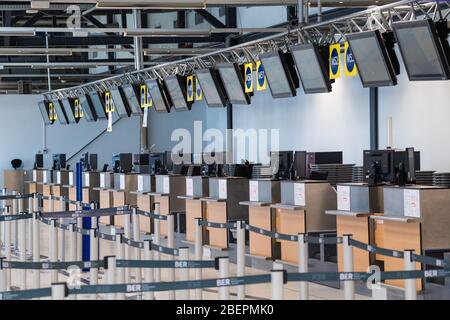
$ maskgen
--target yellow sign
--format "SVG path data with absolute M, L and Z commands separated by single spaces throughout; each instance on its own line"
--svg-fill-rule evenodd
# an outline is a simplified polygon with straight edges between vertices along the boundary
M 203 98 L 203 93 L 198 79 L 196 76 L 195 81 L 196 79 L 195 86 L 195 100 L 197 101 L 201 101 Z
M 76 119 L 79 119 L 83 117 L 83 115 L 84 115 L 78 98 L 75 98 L 74 101 L 74 115 Z
M 194 100 L 194 76 L 190 75 L 191 76 L 187 76 L 186 81 L 186 87 L 187 101 L 189 102 L 193 102 Z
M 140 106 L 143 110 L 146 106 L 147 108 L 147 102 L 148 96 L 147 98 L 148 91 L 147 86 L 145 84 L 141 84 L 143 85 L 140 85 Z
M 111 111 L 111 97 L 109 92 L 105 92 L 105 107 L 106 113 L 110 113 Z
M 348 42 L 346 42 L 344 46 L 344 62 L 345 72 L 346 76 L 350 76 L 353 77 L 357 75 L 357 67 L 355 62 L 353 53 L 350 47 Z
M 56 115 L 54 110 L 53 103 L 51 102 L 49 102 L 49 119 L 52 123 L 53 122 L 56 120 Z
M 335 79 L 340 78 L 340 50 L 341 48 L 339 43 L 335 44 L 331 44 L 329 47 L 329 67 L 330 79 Z
M 248 64 L 244 64 L 244 77 L 245 89 L 245 93 L 251 93 L 254 91 L 253 86 L 253 64 L 251 63 L 246 63 Z
M 146 107 L 151 108 L 153 106 L 153 102 L 152 98 L 150 94 L 150 92 L 146 86 Z
M 257 61 L 256 63 L 257 79 L 256 84 L 257 82 L 256 89 L 258 91 L 262 91 L 266 90 L 267 85 L 267 81 L 265 71 L 261 61 Z

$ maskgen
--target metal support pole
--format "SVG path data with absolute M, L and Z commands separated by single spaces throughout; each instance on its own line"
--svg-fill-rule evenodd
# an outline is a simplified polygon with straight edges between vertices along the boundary
M 18 240 L 19 260 L 25 263 L 26 259 L 26 221 L 28 220 L 22 219 L 18 221 Z M 27 274 L 26 269 L 22 269 L 19 273 L 20 282 L 19 286 L 21 290 L 25 290 L 27 281 L 26 282 L 27 276 Z M 18 204 L 18 208 L 19 214 L 24 214 L 24 205 L 23 199 L 19 199 Z
M 244 276 L 245 274 L 245 221 L 237 221 L 237 276 Z M 245 287 L 246 286 L 242 285 L 237 287 L 237 300 L 245 300 Z
M 152 243 L 151 240 L 148 240 L 144 241 L 144 259 L 147 260 L 152 260 L 153 258 L 153 254 L 151 246 Z M 145 283 L 153 283 L 154 281 L 154 274 L 152 269 L 147 267 L 144 271 L 144 279 Z M 146 300 L 154 300 L 154 292 L 152 291 L 147 291 L 149 292 L 144 292 L 143 297 Z
M 175 235 L 174 231 L 175 225 L 175 216 L 172 214 L 168 214 L 166 223 L 167 229 L 167 246 L 172 249 L 176 248 L 175 247 Z M 175 270 L 174 268 L 170 268 L 169 270 L 168 268 L 168 281 L 170 282 L 175 281 Z M 175 298 L 175 292 L 176 291 L 172 290 L 168 292 L 169 296 L 169 300 L 174 300 Z M 168 255 L 168 260 L 174 260 L 174 256 L 172 255 Z
M 405 300 L 417 300 L 416 281 L 416 279 L 406 279 L 404 280 Z M 414 251 L 415 250 L 405 250 L 404 253 L 404 270 L 407 271 L 411 271 L 415 270 L 415 263 L 412 259 L 412 255 Z
M 284 270 L 271 270 L 271 299 L 274 300 L 283 300 L 284 296 L 283 294 L 284 276 Z
M 317 7 L 318 11 L 317 18 L 317 22 L 321 22 L 322 20 L 322 7 L 321 0 L 317 0 Z
M 66 283 L 52 283 L 51 285 L 51 289 L 52 299 L 55 300 L 64 300 L 67 296 L 67 292 L 68 292 Z
M 304 16 L 305 0 L 300 0 L 298 1 L 297 12 L 298 21 L 299 25 L 302 25 L 304 22 Z
M 12 254 L 11 251 L 11 222 L 6 221 L 2 223 L 4 223 L 5 227 L 4 236 L 5 234 L 5 243 L 4 247 L 5 253 L 5 257 L 7 261 L 11 261 Z M 11 269 L 8 268 L 6 271 L 6 290 L 10 290 L 11 286 Z M 9 209 L 7 209 L 7 214 L 9 214 Z
M 131 239 L 131 232 L 130 219 L 130 215 L 125 215 L 124 218 L 124 237 L 128 239 Z M 124 281 L 125 283 L 129 283 L 130 281 L 130 268 L 125 268 L 125 277 Z M 130 259 L 130 248 L 129 246 L 125 244 L 125 259 L 128 260 Z
M 49 261 L 52 262 L 57 262 L 58 244 L 58 230 L 56 226 L 56 219 L 52 219 L 51 222 L 49 229 Z M 52 270 L 50 271 L 51 275 L 51 282 L 54 283 L 58 282 L 58 270 Z
M 160 239 L 160 220 L 158 219 L 154 219 L 154 232 L 153 241 L 155 245 L 159 245 L 161 244 Z M 155 268 L 154 271 L 155 278 L 155 282 L 160 282 L 161 280 L 161 272 L 160 268 Z M 160 205 L 159 203 L 155 203 L 155 213 L 156 215 L 160 215 Z M 160 253 L 156 250 L 153 255 L 155 260 L 160 260 Z
M 38 201 L 37 194 L 34 194 L 33 199 L 33 218 L 32 222 L 33 232 L 32 234 L 33 238 L 32 248 L 33 260 L 35 262 L 40 262 L 40 223 L 38 219 L 39 215 L 38 209 Z M 40 270 L 33 270 L 34 277 L 33 286 L 35 288 L 40 288 Z
M 77 246 L 76 244 L 77 255 L 76 261 L 81 261 L 83 257 L 83 236 L 81 233 L 77 233 L 76 236 Z M 81 217 L 76 219 L 77 227 L 81 229 L 83 228 L 83 217 L 82 219 Z M 77 211 L 81 211 L 82 209 L 82 205 L 81 201 L 77 201 L 76 204 L 76 209 Z
M 61 240 L 59 248 L 59 260 L 61 261 L 65 261 L 65 234 L 66 234 L 64 229 L 61 229 L 60 232 L 60 236 Z M 66 207 L 65 202 L 63 197 L 60 197 L 59 201 L 60 205 L 60 210 L 61 212 L 66 211 Z M 65 219 L 63 218 L 64 219 L 60 219 L 60 222 L 65 223 Z
M 189 259 L 189 248 L 187 247 L 180 247 L 179 250 L 179 260 L 188 261 Z M 180 281 L 188 281 L 189 279 L 189 269 L 187 268 L 181 268 L 180 271 Z M 190 294 L 189 290 L 180 290 L 179 293 L 179 298 L 182 300 L 189 300 L 190 298 Z
M 201 219 L 202 218 L 195 218 L 195 260 L 202 260 L 203 256 L 203 238 L 202 227 L 200 223 Z M 202 270 L 201 268 L 197 268 L 196 270 L 195 268 L 195 280 L 201 280 L 202 278 Z M 198 300 L 202 300 L 202 290 L 200 287 L 199 289 L 195 289 L 195 299 Z
M 75 229 L 76 225 L 74 222 L 69 225 L 68 240 L 69 249 L 68 254 L 68 261 L 72 262 L 77 260 L 77 234 Z M 77 299 L 77 295 L 70 295 L 67 300 L 75 300 Z
M 140 226 L 139 215 L 137 212 L 137 208 L 133 208 L 132 211 L 133 234 L 133 236 L 134 241 L 140 242 Z M 142 282 L 142 271 L 140 268 L 136 268 L 135 271 L 135 276 L 137 284 Z M 141 249 L 139 248 L 134 248 L 134 255 L 136 260 L 141 260 Z
M 97 236 L 97 230 L 95 229 L 90 229 L 90 260 L 92 261 L 96 261 L 99 259 L 98 246 L 98 242 L 99 238 Z M 98 283 L 98 268 L 90 268 L 90 285 L 97 285 Z M 91 297 L 92 300 L 97 300 L 97 294 L 92 294 Z
M 299 264 L 298 269 L 299 273 L 307 273 L 308 271 L 308 244 L 306 240 L 305 234 L 298 234 L 299 257 Z M 303 281 L 299 282 L 299 299 L 302 300 L 308 300 L 309 296 L 309 283 L 306 281 Z
M 26 246 L 28 250 L 29 254 L 33 255 L 32 254 L 33 250 L 33 224 L 32 220 L 28 219 L 26 221 L 26 227 L 28 236 L 27 237 L 27 242 Z M 33 197 L 29 197 L 31 198 L 28 198 L 28 213 L 32 215 L 34 210 L 33 207 Z
M 118 260 L 124 259 L 125 255 L 125 247 L 124 249 L 125 244 L 123 244 L 122 240 L 122 236 L 123 235 L 120 234 L 116 235 L 116 256 Z M 125 268 L 117 268 L 117 272 L 116 283 L 121 284 L 125 283 Z M 125 293 L 118 293 L 117 295 L 117 299 L 120 300 L 124 300 L 125 298 Z
M 219 263 L 219 278 L 223 279 L 229 277 L 229 257 L 218 257 Z M 227 286 L 223 286 L 219 287 L 219 299 L 222 300 L 229 300 L 230 293 L 229 295 L 230 288 Z
M 106 256 L 105 259 L 106 264 L 105 268 L 107 284 L 111 284 L 109 285 L 115 284 L 116 278 L 116 268 L 117 270 L 116 263 L 116 257 L 114 256 Z M 106 295 L 106 300 L 113 300 L 116 298 L 116 294 L 112 293 L 110 293 Z
M 18 250 L 17 249 L 18 241 L 17 222 L 18 221 L 12 221 L 11 224 L 12 245 L 14 251 Z M 12 213 L 13 215 L 17 215 L 19 213 L 18 204 L 18 199 L 13 199 L 12 202 Z M 12 191 L 13 196 L 14 195 L 18 195 L 16 191 Z
M 351 235 L 343 235 L 343 272 L 353 272 L 353 248 L 350 244 L 349 242 L 351 237 Z M 355 285 L 354 281 L 350 280 L 348 280 L 343 282 L 344 290 L 345 300 L 354 300 L 355 296 Z
M 7 277 L 6 273 L 6 269 L 4 268 L 3 267 L 3 260 L 5 259 L 4 257 L 0 257 L 0 292 L 8 291 L 7 290 L 7 281 L 6 277 Z

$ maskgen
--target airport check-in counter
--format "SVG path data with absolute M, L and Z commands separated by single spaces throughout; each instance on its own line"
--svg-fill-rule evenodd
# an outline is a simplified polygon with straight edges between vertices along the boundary
M 276 232 L 293 235 L 301 233 L 316 234 L 324 233 L 336 230 L 336 220 L 334 216 L 326 215 L 324 211 L 336 209 L 336 192 L 332 186 L 326 181 L 320 181 L 307 180 L 303 181 L 281 181 L 281 203 L 271 205 L 276 211 Z M 281 260 L 285 262 L 298 264 L 298 243 L 285 240 L 280 240 L 281 252 Z
M 167 215 L 177 213 L 180 219 L 175 218 L 175 230 L 179 230 L 180 232 L 184 232 L 184 228 L 180 213 L 184 213 L 186 208 L 186 204 L 184 199 L 179 199 L 178 197 L 186 194 L 186 189 L 185 176 L 181 175 L 156 175 L 155 177 L 156 185 L 155 192 L 151 192 L 150 195 L 153 196 L 154 203 L 160 203 L 160 215 Z M 166 221 L 162 220 L 160 222 L 160 234 L 166 236 L 167 234 L 167 230 Z
M 136 200 L 138 208 L 143 211 L 150 212 L 154 210 L 153 196 L 149 194 L 155 191 L 155 175 L 145 174 L 137 174 L 137 191 L 132 191 L 129 193 L 136 195 Z M 153 233 L 153 223 L 152 219 L 148 217 L 140 216 L 139 223 L 141 232 L 149 233 Z
M 186 191 L 185 195 L 178 196 L 179 199 L 185 200 L 186 212 L 186 241 L 190 243 L 195 242 L 195 218 L 204 218 L 204 202 L 200 200 L 209 196 L 209 181 L 208 177 L 196 176 L 185 176 Z
M 270 231 L 275 232 L 276 230 L 276 224 L 275 210 L 270 206 L 273 204 L 280 203 L 281 199 L 280 194 L 280 181 L 267 179 L 253 179 L 249 181 L 249 201 L 241 201 L 240 204 L 244 206 L 248 206 L 248 217 L 250 225 Z M 258 234 L 259 233 L 249 232 L 249 255 L 262 257 L 275 260 L 279 258 L 279 249 L 276 245 L 275 239 Z
M 336 217 L 337 234 L 340 238 L 344 235 L 352 235 L 352 238 L 358 241 L 369 244 L 374 244 L 375 234 L 375 226 L 373 222 L 370 218 L 373 215 L 381 215 L 383 211 L 383 186 L 370 186 L 364 183 L 345 183 L 337 185 L 337 210 L 327 210 L 326 214 Z M 355 272 L 366 272 L 368 267 L 375 264 L 375 255 L 363 250 L 355 249 L 353 252 L 353 267 Z M 338 272 L 343 271 L 343 251 L 342 244 L 338 244 Z
M 380 247 L 402 251 L 412 249 L 414 253 L 442 258 L 443 253 L 450 251 L 450 215 L 448 209 L 450 205 L 450 189 L 440 187 L 416 185 L 412 186 L 384 186 L 384 215 L 371 217 L 376 223 L 375 244 Z M 404 270 L 403 259 L 378 255 L 375 257 L 384 264 L 384 271 Z M 404 280 L 387 280 L 385 283 L 400 287 L 404 286 Z M 422 290 L 422 280 L 418 279 L 415 284 L 418 291 Z M 419 271 L 421 267 L 418 262 L 415 266 Z
M 99 192 L 99 207 L 103 209 L 104 208 L 109 208 L 113 207 L 113 203 L 114 181 L 114 173 L 109 171 L 107 172 L 99 172 L 100 180 L 100 187 L 94 187 L 93 189 Z M 113 217 L 104 216 L 106 217 L 100 217 L 99 222 L 106 225 L 114 225 Z
M 222 178 L 209 178 L 209 197 L 201 198 L 205 205 L 205 217 L 207 221 L 218 223 L 225 223 L 240 220 L 248 221 L 248 207 L 238 204 L 242 201 L 249 199 L 249 183 L 247 178 L 237 177 L 226 177 Z M 228 239 L 229 233 L 227 229 L 210 228 L 206 228 L 205 243 L 212 247 L 223 249 L 228 249 L 229 242 Z
M 41 171 L 41 175 L 43 181 L 37 182 L 37 192 L 41 194 L 45 197 L 49 197 L 49 196 L 53 195 L 53 185 L 54 187 L 53 178 L 53 171 L 51 170 L 46 170 L 46 169 Z M 49 200 L 43 198 L 42 207 L 43 212 L 49 212 Z
M 97 171 L 85 171 L 87 172 L 83 172 L 83 188 L 82 195 L 83 203 L 99 202 L 99 192 L 98 188 L 100 185 L 100 173 Z

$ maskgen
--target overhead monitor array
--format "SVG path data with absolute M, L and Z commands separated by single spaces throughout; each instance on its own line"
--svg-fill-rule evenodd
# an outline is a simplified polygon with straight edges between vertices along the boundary
M 322 45 L 306 43 L 288 46 L 284 49 L 260 54 L 256 63 L 218 63 L 213 67 L 194 70 L 192 74 L 173 74 L 161 79 L 148 79 L 143 82 L 118 85 L 105 92 L 92 91 L 70 98 L 46 100 L 39 102 L 38 106 L 45 125 L 51 125 L 57 121 L 61 124 L 69 124 L 78 123 L 82 117 L 88 122 L 109 119 L 112 111 L 122 118 L 141 115 L 145 109 L 151 108 L 160 113 L 168 113 L 173 109 L 177 111 L 191 110 L 194 102 L 204 99 L 209 107 L 224 107 L 231 104 L 242 105 L 249 105 L 254 94 L 253 83 L 255 79 L 258 90 L 265 90 L 267 84 L 274 99 L 293 97 L 297 95 L 297 89 L 301 86 L 304 94 L 331 93 L 334 80 L 332 74 L 336 65 L 333 59 L 340 56 L 340 46 Z M 450 47 L 448 41 L 449 29 L 445 20 L 435 22 L 430 19 L 392 23 L 392 31 L 381 32 L 377 30 L 346 34 L 345 57 L 348 49 L 352 56 L 352 62 L 359 75 L 363 87 L 393 86 L 397 84 L 397 75 L 401 72 L 395 49 L 397 45 L 410 81 L 431 80 L 450 80 Z

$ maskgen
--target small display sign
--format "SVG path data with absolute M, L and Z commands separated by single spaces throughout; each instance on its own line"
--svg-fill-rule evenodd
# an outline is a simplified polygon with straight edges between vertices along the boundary
M 303 183 L 295 183 L 294 186 L 294 204 L 298 206 L 305 206 L 306 201 L 305 198 L 305 184 Z
M 187 101 L 189 102 L 193 102 L 194 100 L 194 76 L 192 75 L 186 77 L 186 87 Z
M 186 194 L 187 196 L 191 196 L 192 198 L 193 194 L 193 179 L 191 178 L 186 178 Z
M 421 216 L 420 203 L 420 191 L 418 190 L 404 189 L 404 217 L 420 218 Z
M 340 78 L 340 53 L 341 47 L 339 43 L 335 44 L 331 44 L 329 47 L 329 67 L 330 79 L 335 79 Z
M 346 211 L 350 211 L 350 186 L 344 186 L 338 185 L 337 188 L 337 209 L 339 210 Z
M 244 64 L 244 75 L 245 89 L 245 93 L 251 93 L 254 91 L 253 86 L 253 64 L 251 63 L 248 63 Z
M 254 202 L 258 202 L 259 200 L 259 185 L 257 181 L 249 181 L 249 189 L 250 201 Z
M 344 45 L 344 62 L 345 72 L 346 76 L 350 76 L 353 77 L 357 75 L 357 67 L 355 62 L 353 53 L 350 47 L 348 42 L 347 41 Z
M 267 84 L 267 80 L 265 71 L 261 61 L 257 61 L 256 63 L 257 79 L 257 85 L 256 87 L 257 91 L 262 91 L 266 90 Z
M 165 194 L 169 194 L 170 192 L 170 181 L 168 176 L 167 176 L 163 178 L 163 193 Z
M 227 181 L 224 179 L 219 179 L 218 183 L 219 185 L 219 199 L 226 199 L 227 197 Z

